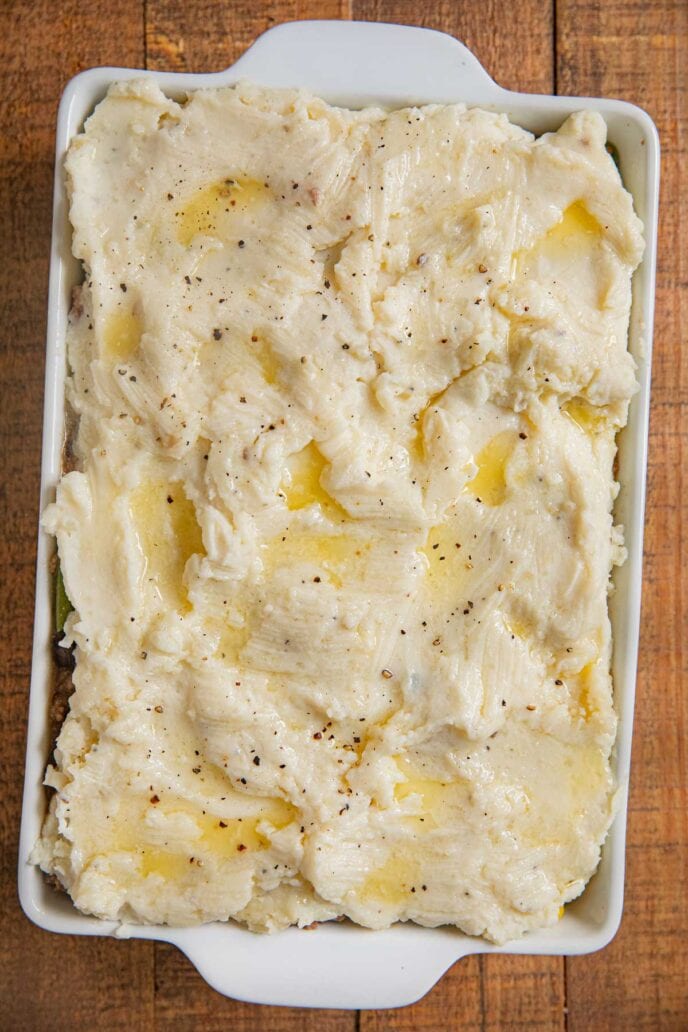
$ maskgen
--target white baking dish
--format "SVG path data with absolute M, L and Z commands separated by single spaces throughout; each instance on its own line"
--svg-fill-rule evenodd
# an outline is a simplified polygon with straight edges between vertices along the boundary
M 616 761 L 619 795 L 618 813 L 606 842 L 599 871 L 581 898 L 569 906 L 559 924 L 499 948 L 451 929 L 431 930 L 405 924 L 378 933 L 345 924 L 328 924 L 310 932 L 291 929 L 273 936 L 257 936 L 234 924 L 216 924 L 193 928 L 123 927 L 81 915 L 65 897 L 51 891 L 27 858 L 38 836 L 46 804 L 42 782 L 49 747 L 47 714 L 53 675 L 51 657 L 51 539 L 41 530 L 38 545 L 36 607 L 24 801 L 19 858 L 19 896 L 26 915 L 45 930 L 77 934 L 131 936 L 172 942 L 185 952 L 206 980 L 222 993 L 251 1002 L 337 1008 L 379 1008 L 405 1005 L 425 994 L 453 962 L 470 953 L 585 954 L 606 945 L 616 932 L 622 913 L 626 811 L 638 641 L 657 214 L 659 148 L 656 130 L 649 116 L 637 107 L 614 100 L 536 96 L 509 92 L 496 85 L 466 47 L 447 35 L 423 29 L 370 23 L 312 21 L 287 24 L 271 29 L 230 69 L 214 74 L 177 74 L 114 68 L 92 69 L 71 80 L 64 93 L 58 114 L 41 490 L 41 511 L 52 498 L 61 470 L 66 325 L 71 285 L 79 281 L 79 268 L 72 257 L 62 163 L 69 143 L 113 80 L 147 75 L 173 96 L 194 88 L 224 85 L 245 77 L 267 85 L 305 87 L 333 103 L 356 108 L 371 102 L 395 107 L 432 102 L 460 102 L 505 112 L 511 120 L 537 133 L 557 128 L 569 113 L 586 106 L 602 113 L 620 157 L 621 171 L 645 226 L 647 251 L 634 280 L 630 346 L 638 364 L 640 391 L 632 403 L 629 424 L 620 438 L 620 494 L 616 513 L 626 529 L 629 560 L 617 574 L 612 607 L 615 646 L 613 667 L 619 722 Z

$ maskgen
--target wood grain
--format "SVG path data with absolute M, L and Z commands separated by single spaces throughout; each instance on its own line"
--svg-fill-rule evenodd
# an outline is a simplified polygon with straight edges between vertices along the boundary
M 686 467 L 688 351 L 681 343 L 688 317 L 687 203 L 678 187 L 686 159 L 688 8 L 684 0 L 563 0 L 499 3 L 495 0 L 320 0 L 237 0 L 121 0 L 117 4 L 11 0 L 0 6 L 1 107 L 0 218 L 6 256 L 0 270 L 3 339 L 2 370 L 0 516 L 3 528 L 1 563 L 4 627 L 0 722 L 3 746 L 0 809 L 1 1026 L 13 1030 L 237 1030 L 354 1032 L 528 1029 L 557 1030 L 688 1029 L 688 958 L 686 949 L 688 808 L 686 777 L 688 590 L 681 554 L 686 535 Z M 54 120 L 61 88 L 75 72 L 98 63 L 195 71 L 226 68 L 260 32 L 277 22 L 309 17 L 349 17 L 420 24 L 448 31 L 464 40 L 500 83 L 516 90 L 620 95 L 648 108 L 660 127 L 664 151 L 660 265 L 658 285 L 644 610 L 629 835 L 626 912 L 620 936 L 604 952 L 584 958 L 475 957 L 460 961 L 420 1003 L 400 1010 L 353 1013 L 255 1007 L 223 999 L 207 986 L 183 955 L 168 945 L 55 936 L 38 931 L 22 916 L 16 901 L 15 874 L 31 638 Z
M 419 1002 L 406 1008 L 360 1011 L 358 1030 L 369 1032 L 438 1032 L 469 1032 L 478 1028 L 484 1029 L 484 1002 L 482 992 L 483 983 L 481 958 L 474 956 L 465 958 L 448 971 L 437 985 Z
M 511 89 L 532 92 L 551 93 L 553 86 L 554 58 L 553 33 L 553 3 L 548 0 L 519 0 L 515 4 L 496 0 L 471 0 L 467 3 L 448 0 L 420 3 L 415 0 L 352 0 L 352 17 L 357 20 L 391 22 L 421 26 L 447 32 L 465 43 L 499 84 Z
M 350 0 L 286 0 L 258 3 L 247 0 L 231 3 L 219 3 L 214 0 L 200 0 L 194 3 L 180 3 L 167 0 L 147 0 L 145 25 L 147 68 L 180 71 L 216 71 L 228 67 L 247 49 L 257 36 L 277 23 L 305 19 L 344 19 L 350 17 Z
M 688 437 L 688 350 L 682 343 L 688 323 L 688 207 L 681 191 L 688 151 L 688 4 L 681 2 L 649 3 L 638 0 L 608 2 L 599 7 L 593 0 L 557 0 L 557 84 L 561 93 L 617 96 L 647 108 L 658 126 L 663 150 L 659 258 L 653 378 L 643 610 L 631 788 L 625 913 L 619 936 L 602 954 L 567 960 L 569 1029 L 574 1032 L 590 1029 L 681 1030 L 688 1028 L 688 951 L 685 944 L 688 913 L 688 766 L 687 762 L 688 584 L 685 562 Z
M 2 5 L 0 32 L 1 118 L 0 205 L 4 257 L 0 267 L 3 343 L 0 359 L 2 368 L 2 557 L 3 649 L 0 719 L 2 750 L 0 918 L 2 922 L 0 957 L 2 996 L 0 1026 L 12 1030 L 87 1030 L 99 1025 L 110 1030 L 142 1030 L 150 1028 L 153 1012 L 153 952 L 151 944 L 50 935 L 38 930 L 20 913 L 16 896 L 17 838 L 21 796 L 33 607 L 33 590 L 39 473 L 48 262 L 50 238 L 55 115 L 60 94 L 68 79 L 82 69 L 97 64 L 139 64 L 143 59 L 142 10 L 140 0 L 127 0 L 115 6 L 100 0 L 85 5 L 69 0 L 58 5 L 42 1 Z

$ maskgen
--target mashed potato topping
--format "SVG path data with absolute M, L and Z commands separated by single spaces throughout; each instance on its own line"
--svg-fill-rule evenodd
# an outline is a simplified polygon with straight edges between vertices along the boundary
M 234 918 L 259 931 L 346 916 L 371 928 L 406 919 L 430 926 L 448 923 L 499 942 L 557 920 L 562 905 L 579 894 L 595 869 L 612 814 L 613 782 L 609 760 L 615 734 L 607 605 L 611 566 L 623 560 L 621 532 L 613 523 L 615 439 L 635 388 L 634 363 L 627 350 L 631 274 L 642 253 L 641 226 L 606 147 L 603 120 L 583 111 L 538 140 L 500 115 L 456 105 L 394 111 L 337 109 L 306 93 L 249 86 L 199 91 L 179 105 L 146 80 L 114 85 L 72 145 L 67 159 L 75 253 L 87 276 L 70 319 L 68 401 L 78 415 L 77 470 L 64 475 L 43 523 L 56 536 L 67 591 L 75 607 L 65 630 L 76 646 L 75 691 L 46 782 L 56 790 L 34 859 L 61 880 L 80 910 L 112 919 L 185 924 Z

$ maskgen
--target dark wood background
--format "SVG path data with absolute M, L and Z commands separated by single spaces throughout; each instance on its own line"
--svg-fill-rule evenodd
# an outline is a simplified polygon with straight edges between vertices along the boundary
M 0 238 L 5 256 L 0 263 L 0 356 L 2 361 L 0 519 L 3 628 L 1 727 L 0 1027 L 12 1030 L 232 1030 L 354 1032 L 524 1029 L 541 1030 L 688 1030 L 688 864 L 687 717 L 688 578 L 685 564 L 688 416 L 688 175 L 688 3 L 684 0 L 460 0 L 185 0 L 0 0 Z M 499 83 L 516 90 L 621 97 L 645 106 L 657 123 L 663 146 L 661 215 L 642 634 L 631 797 L 625 917 L 618 938 L 600 954 L 580 958 L 472 957 L 459 961 L 421 1003 L 396 1011 L 341 1012 L 256 1007 L 226 1000 L 209 988 L 177 949 L 163 944 L 50 935 L 33 927 L 18 909 L 15 876 L 30 662 L 55 114 L 62 87 L 78 71 L 98 64 L 196 71 L 220 70 L 236 59 L 259 33 L 277 22 L 312 17 L 406 22 L 442 29 L 465 41 Z

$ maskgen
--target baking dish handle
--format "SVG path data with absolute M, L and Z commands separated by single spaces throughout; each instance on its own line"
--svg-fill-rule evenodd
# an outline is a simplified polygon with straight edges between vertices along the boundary
M 416 27 L 378 23 L 323 20 L 285 23 L 266 31 L 231 68 L 231 81 L 254 77 L 264 85 L 311 87 L 317 81 L 319 95 L 340 105 L 358 107 L 371 103 L 401 105 L 402 96 L 409 105 L 454 102 L 458 93 L 467 105 L 494 103 L 502 92 L 477 59 L 462 43 L 444 33 Z M 350 87 L 342 91 L 342 83 L 351 83 Z M 364 92 L 359 85 L 362 81 L 367 85 Z
M 234 924 L 212 924 L 190 930 L 176 930 L 167 938 L 184 952 L 205 980 L 223 995 L 250 1002 L 258 1000 L 276 1005 L 343 1009 L 374 1009 L 403 1006 L 414 1002 L 427 993 L 452 964 L 468 954 L 492 949 L 485 941 L 468 938 L 452 929 L 428 929 L 413 925 L 398 926 L 378 931 L 369 931 L 346 922 L 322 924 L 311 930 L 290 929 L 271 935 L 252 935 Z

